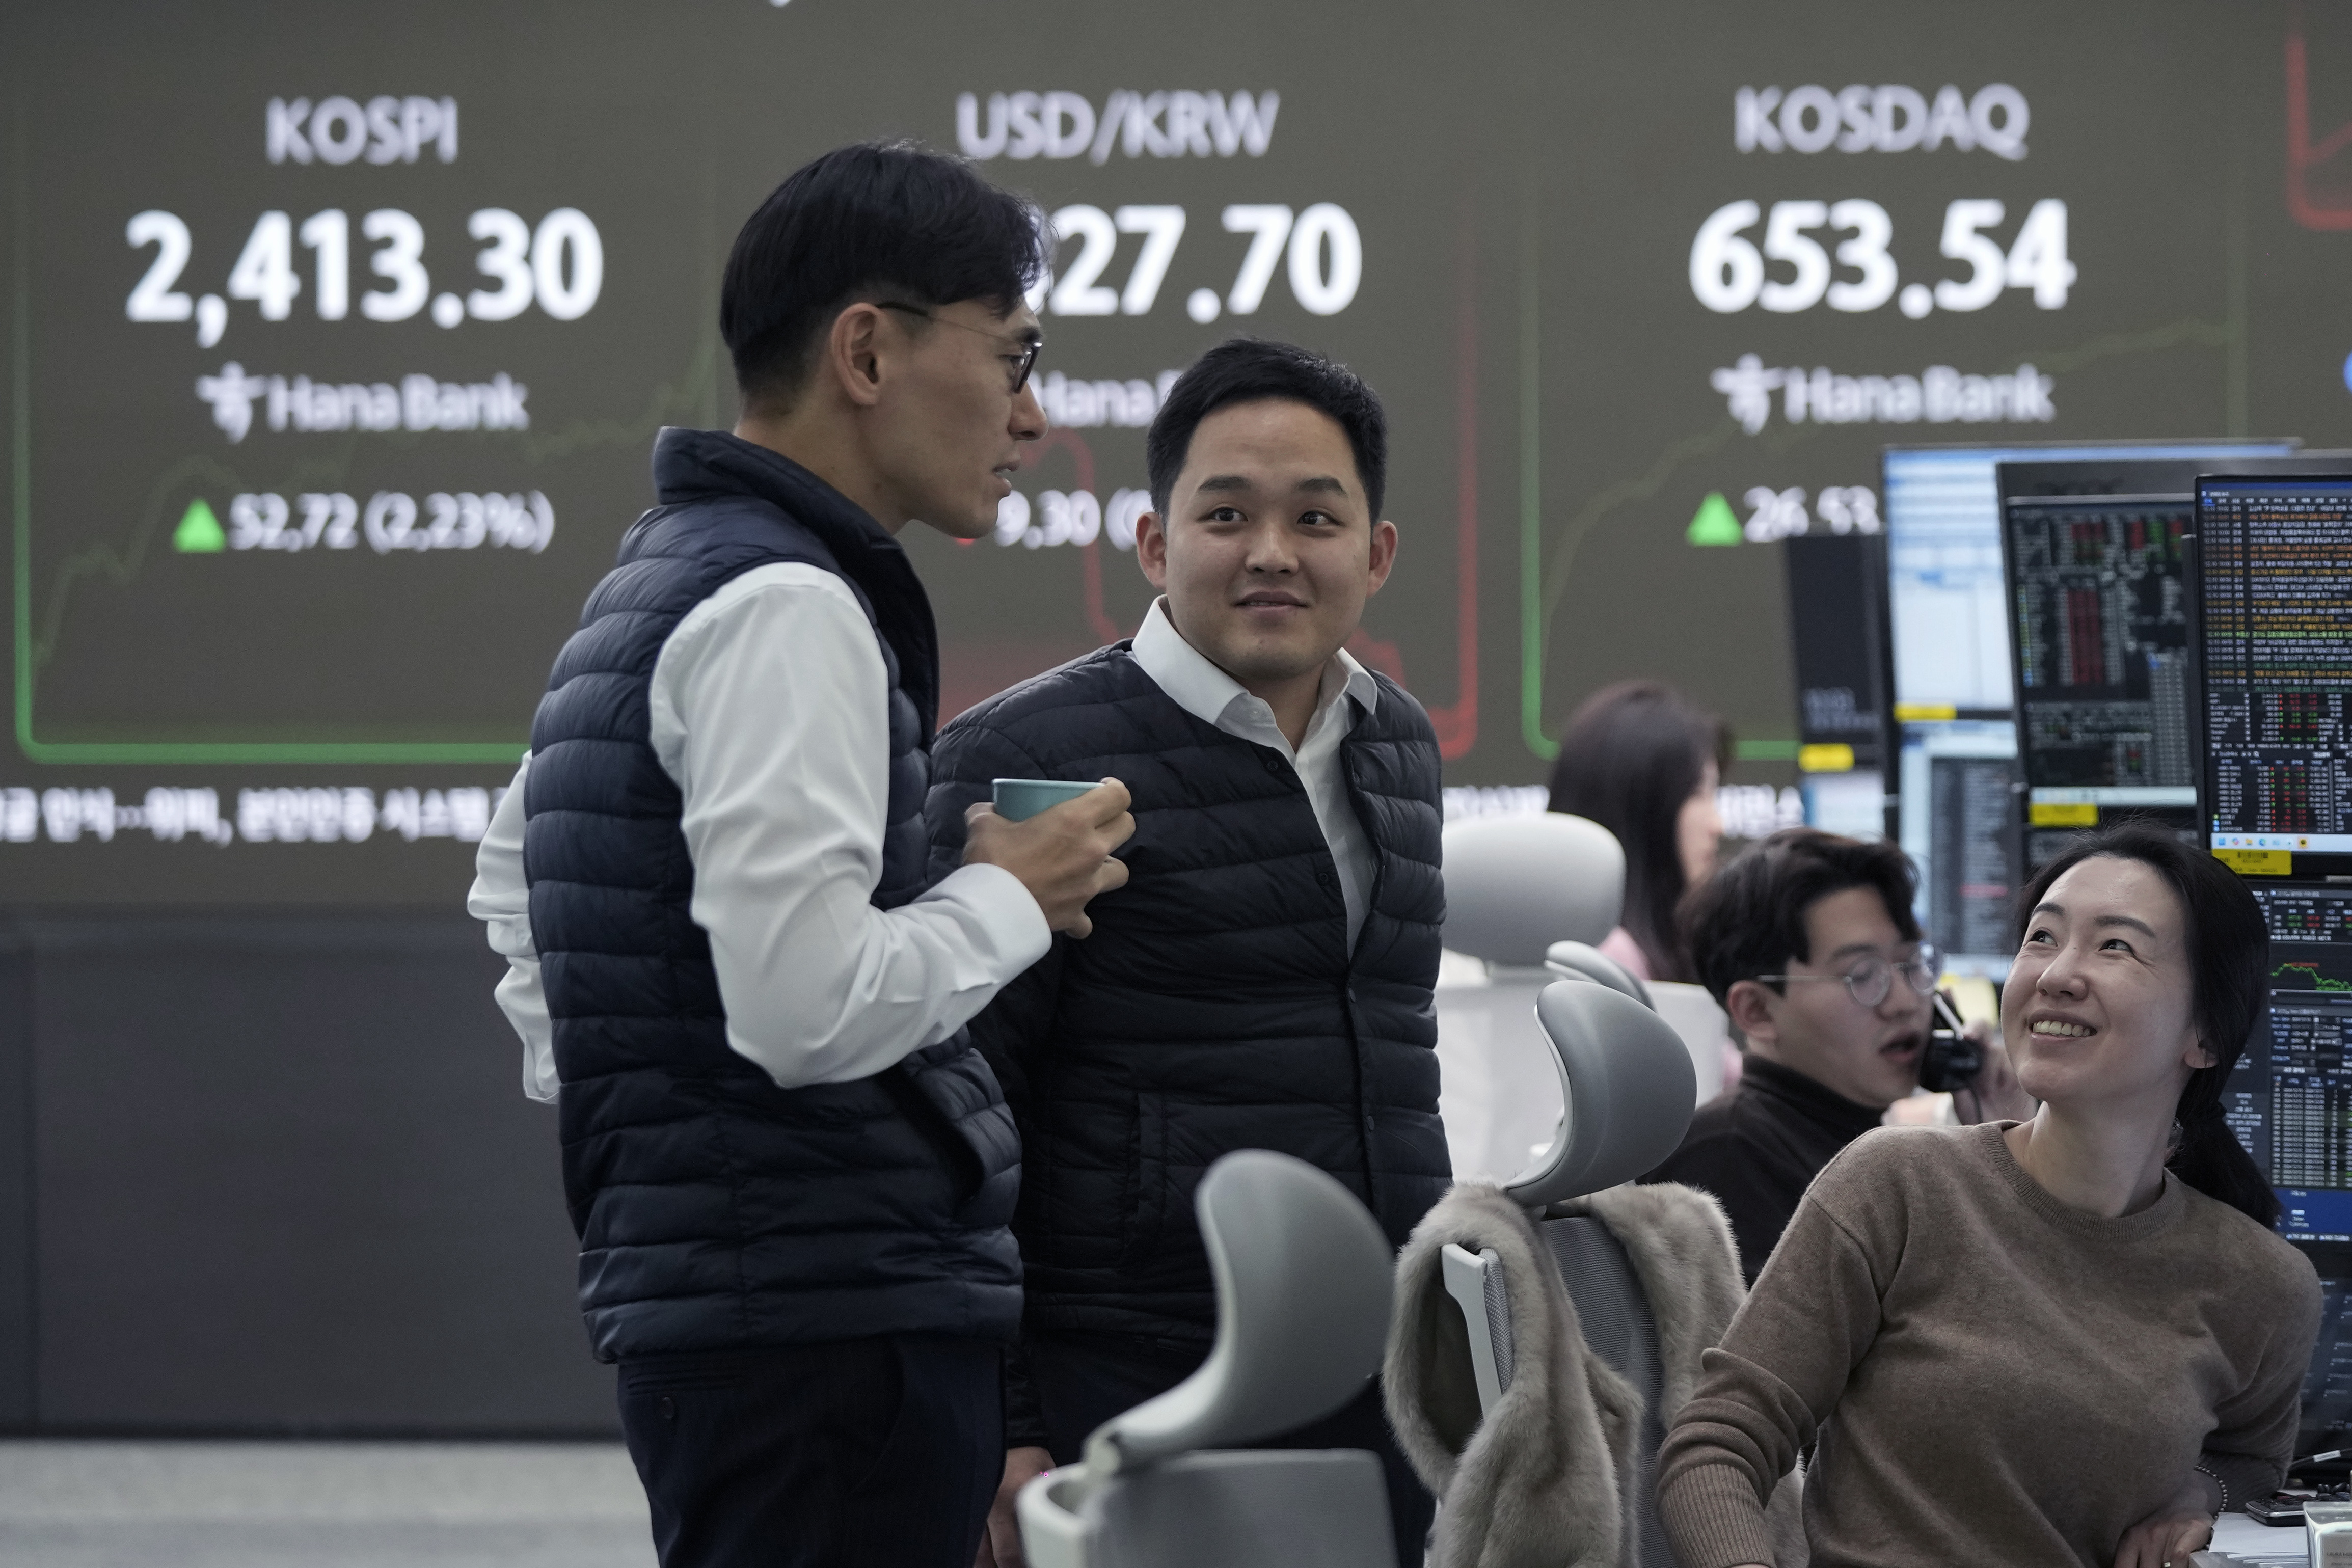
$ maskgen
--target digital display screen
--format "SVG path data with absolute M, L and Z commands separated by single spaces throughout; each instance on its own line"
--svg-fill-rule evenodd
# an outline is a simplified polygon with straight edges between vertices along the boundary
M 2306 1434 L 2342 1433 L 2352 1422 L 2352 1338 L 2347 1335 L 2347 1284 L 2352 1284 L 2352 891 L 2265 885 L 2258 880 L 2249 884 L 2265 916 L 2271 940 L 2268 1019 L 2234 1068 L 2224 1104 L 2229 1123 L 2275 1189 L 2283 1212 L 2280 1233 L 2306 1249 L 2324 1281 L 2324 1317 L 2303 1394 L 2303 1428 Z
M 2030 806 L 2194 806 L 2195 773 L 2189 731 L 2189 621 L 2182 563 L 2195 510 L 2189 498 L 2010 499 L 2006 517 L 2022 763 Z
M 2013 708 L 2011 621 L 2003 572 L 2002 505 L 1997 473 L 2001 464 L 2188 459 L 2223 464 L 2229 459 L 2286 454 L 2289 443 L 2204 443 L 2074 447 L 1889 449 L 1884 457 L 1896 709 L 1909 718 L 1934 721 L 1936 709 L 1980 715 L 2009 713 Z
M 2352 1242 L 2352 891 L 2253 884 L 2252 890 L 2264 913 L 2272 942 L 2267 1030 L 2241 1058 L 2227 1101 L 2231 1125 L 2281 1194 L 2288 1214 L 2283 1226 L 2288 1234 L 2316 1241 Z
M 1349 363 L 1383 395 L 1391 421 L 1389 510 L 1403 545 L 1354 648 L 1429 708 L 1454 788 L 1539 786 L 1575 707 L 1612 680 L 1661 678 L 1729 721 L 1743 788 L 1795 784 L 1804 727 L 1780 541 L 1886 533 L 1897 703 L 2007 710 L 1993 462 L 2045 442 L 2084 452 L 2275 434 L 2321 445 L 2352 424 L 2336 301 L 2352 244 L 2352 18 L 2182 3 L 1885 11 L 1300 3 L 1272 8 L 1207 0 L 1128 13 L 1048 0 L 1018 13 L 937 0 L 887 8 L 812 0 L 311 10 L 228 0 L 201 8 L 14 7 L 0 21 L 11 77 L 6 198 L 9 742 L 0 746 L 0 897 L 17 904 L 456 906 L 556 651 L 649 492 L 647 455 L 660 426 L 731 426 L 736 401 L 716 321 L 720 269 L 740 223 L 793 167 L 847 140 L 916 137 L 1035 197 L 1058 235 L 1036 384 L 1053 423 L 990 539 L 961 546 L 918 525 L 903 536 L 939 614 L 946 713 L 1135 629 L 1151 597 L 1131 551 L 1147 426 L 1174 374 L 1235 331 L 1297 341 Z M 1882 450 L 1958 443 L 1970 456 L 1881 470 Z
M 2291 855 L 2295 871 L 2312 874 L 2352 855 L 2352 471 L 2340 479 L 2315 476 L 2200 481 L 2198 502 L 2208 791 L 2211 842 L 2216 849 Z

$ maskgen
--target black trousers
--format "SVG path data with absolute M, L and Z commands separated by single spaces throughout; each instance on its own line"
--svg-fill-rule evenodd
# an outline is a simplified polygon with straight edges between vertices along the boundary
M 1057 1465 L 1076 1462 L 1085 1438 L 1103 1422 L 1182 1382 L 1206 1358 L 1204 1348 L 1178 1342 L 1106 1335 L 1065 1334 L 1026 1336 L 1022 1347 L 1048 1436 L 1047 1447 Z M 1419 1568 L 1436 1505 L 1399 1450 L 1381 1407 L 1380 1387 L 1375 1380 L 1355 1399 L 1329 1416 L 1249 1447 L 1290 1449 L 1347 1448 L 1370 1450 L 1383 1466 L 1399 1563 L 1404 1568 Z
M 618 1375 L 624 1436 L 648 1497 L 661 1568 L 971 1568 L 1003 1468 L 1002 1348 L 992 1342 L 941 1336 L 895 1335 L 775 1349 L 624 1360 Z

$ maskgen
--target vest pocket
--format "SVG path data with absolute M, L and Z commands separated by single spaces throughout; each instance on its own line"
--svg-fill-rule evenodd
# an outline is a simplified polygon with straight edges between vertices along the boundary
M 1166 1226 L 1169 1178 L 1167 1161 L 1168 1132 L 1165 1097 L 1156 1092 L 1139 1092 L 1136 1097 L 1136 1131 L 1130 1157 L 1129 1219 L 1123 1265 L 1130 1267 L 1149 1260 L 1160 1248 Z
M 902 1062 L 873 1080 L 884 1085 L 906 1122 L 929 1145 L 949 1176 L 954 1191 L 953 1202 L 959 1209 L 980 1193 L 988 1173 L 977 1149 L 949 1114 L 937 1103 L 918 1076 L 918 1070 Z

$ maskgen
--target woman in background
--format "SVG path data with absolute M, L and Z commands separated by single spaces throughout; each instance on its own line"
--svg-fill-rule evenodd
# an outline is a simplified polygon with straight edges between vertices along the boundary
M 1587 817 L 1610 830 L 1622 844 L 1627 866 L 1621 923 L 1600 950 L 1643 979 L 1680 982 L 1694 979 L 1675 931 L 1674 914 L 1685 889 L 1711 876 L 1723 830 L 1715 797 L 1730 743 L 1722 721 L 1698 711 L 1665 683 L 1633 679 L 1601 689 L 1576 711 L 1563 738 L 1549 785 L 1549 810 Z

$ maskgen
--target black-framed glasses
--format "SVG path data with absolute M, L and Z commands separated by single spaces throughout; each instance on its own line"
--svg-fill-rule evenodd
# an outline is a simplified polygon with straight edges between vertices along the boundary
M 1778 974 L 1752 976 L 1759 982 L 1782 983 L 1834 980 L 1843 982 L 1856 1003 L 1868 1009 L 1883 1005 L 1892 990 L 1895 975 L 1900 973 L 1913 992 L 1923 998 L 1934 994 L 1939 972 L 1937 952 L 1932 944 L 1922 944 L 1910 958 L 1895 963 L 1874 954 L 1858 960 L 1839 974 Z
M 1043 347 L 1043 338 L 1018 339 L 946 319 L 928 309 L 908 303 L 877 300 L 877 307 L 903 311 L 940 324 L 943 324 L 990 338 L 1002 344 L 1013 344 L 1020 353 L 1000 356 L 1015 366 L 1010 392 L 1016 396 L 1025 386 Z

